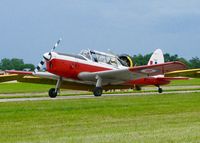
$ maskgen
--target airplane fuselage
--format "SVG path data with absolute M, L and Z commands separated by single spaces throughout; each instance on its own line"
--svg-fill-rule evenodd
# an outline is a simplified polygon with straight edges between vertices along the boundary
M 62 77 L 74 79 L 79 80 L 78 75 L 79 73 L 84 72 L 95 72 L 109 70 L 116 69 L 113 67 L 102 63 L 98 63 L 93 61 L 88 61 L 82 57 L 80 56 L 59 54 L 55 53 L 52 55 L 54 56 L 51 60 L 46 62 L 46 67 L 48 72 L 58 75 Z
M 56 53 L 52 53 L 52 59 L 46 62 L 46 67 L 48 72 L 52 73 L 61 77 L 67 78 L 75 80 L 82 80 L 80 79 L 79 79 L 78 75 L 83 72 L 96 72 L 109 70 L 113 70 L 121 68 L 128 68 L 123 66 L 117 67 L 113 67 L 115 66 L 104 63 L 100 63 L 93 61 L 89 61 L 85 59 L 82 56 L 78 55 L 73 55 Z M 169 84 L 170 82 L 171 81 L 155 78 L 151 77 L 153 78 L 143 78 L 132 80 L 127 81 L 123 84 L 126 85 L 135 85 L 160 85 Z

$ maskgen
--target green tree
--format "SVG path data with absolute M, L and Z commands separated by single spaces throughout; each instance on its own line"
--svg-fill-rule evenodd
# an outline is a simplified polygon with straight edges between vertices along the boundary
M 30 69 L 32 72 L 35 68 L 36 67 L 32 64 L 24 64 L 23 67 L 23 69 Z
M 5 58 L 1 60 L 1 66 L 2 70 L 10 70 L 14 68 L 12 64 L 10 59 Z
M 24 64 L 23 60 L 21 59 L 14 58 L 10 60 L 10 59 L 5 58 L 1 60 L 0 65 L 0 69 L 3 70 L 11 70 L 13 69 L 18 70 L 22 70 L 26 68 L 27 69 L 34 70 L 34 65 L 32 64 Z
M 193 57 L 190 61 L 189 59 L 190 68 L 200 68 L 200 59 L 197 57 Z
M 22 70 L 23 69 L 24 63 L 22 59 L 13 58 L 12 60 L 11 58 L 11 62 L 12 64 L 14 69 L 17 70 Z
M 165 63 L 166 62 L 175 61 L 179 61 L 177 60 L 179 59 L 177 54 L 173 55 L 171 55 L 168 53 L 164 54 Z
M 134 64 L 138 66 L 141 65 L 146 65 L 148 62 L 152 54 L 151 52 L 151 54 L 147 54 L 143 56 L 144 55 L 138 54 L 140 55 L 134 55 L 132 58 Z

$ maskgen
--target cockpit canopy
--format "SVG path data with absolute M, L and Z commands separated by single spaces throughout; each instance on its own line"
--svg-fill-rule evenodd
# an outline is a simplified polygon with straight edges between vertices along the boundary
M 82 56 L 88 60 L 89 60 L 100 63 L 104 63 L 115 66 L 116 67 L 122 66 L 122 65 L 119 58 L 117 56 L 110 54 L 97 51 L 89 50 L 82 50 L 80 54 Z

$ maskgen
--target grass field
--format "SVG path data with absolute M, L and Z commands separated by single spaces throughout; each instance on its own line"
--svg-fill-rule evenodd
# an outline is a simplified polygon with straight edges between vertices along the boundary
M 38 101 L 20 102 L 0 103 L 0 142 L 4 143 L 13 142 L 25 143 L 29 142 L 38 143 L 42 143 L 46 142 L 53 143 L 62 143 L 66 142 L 73 143 L 81 142 L 90 143 L 120 143 L 140 142 L 147 143 L 159 143 L 163 142 L 178 143 L 182 142 L 189 143 L 195 143 L 200 142 L 200 98 L 199 93 L 192 93 L 188 94 L 155 95 L 137 96 L 116 96 L 85 99 Z
M 182 86 L 195 85 L 200 85 L 200 78 L 193 78 L 195 79 L 184 80 L 180 80 L 172 81 L 171 84 L 168 85 L 177 86 Z
M 1 95 L 3 93 L 20 93 L 35 92 L 47 92 L 50 88 L 55 87 L 51 85 L 39 84 L 23 83 L 0 83 L 0 91 Z

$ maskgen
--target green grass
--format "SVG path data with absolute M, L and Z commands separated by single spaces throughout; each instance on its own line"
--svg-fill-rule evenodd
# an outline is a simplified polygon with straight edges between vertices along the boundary
M 193 78 L 195 79 L 183 80 L 177 80 L 170 82 L 172 83 L 168 85 L 177 86 L 185 86 L 190 85 L 188 86 L 193 85 L 200 85 L 200 78 Z
M 43 84 L 39 84 L 25 83 L 0 83 L 0 91 L 1 95 L 3 93 L 19 93 L 36 92 L 34 93 L 41 92 L 46 92 L 51 88 L 55 86 Z
M 88 143 L 106 143 L 111 142 L 115 143 L 124 142 L 131 143 L 129 142 L 158 143 L 165 142 L 176 143 L 184 142 L 186 143 L 191 142 L 195 143 L 200 141 L 200 98 L 199 93 L 192 93 L 188 94 L 183 94 L 136 96 L 123 96 L 105 97 L 85 99 L 38 101 L 17 102 L 7 103 L 0 103 L 0 142 L 5 143 L 11 142 L 28 143 L 26 142 L 41 143 L 47 142 L 58 143 L 68 142 L 81 143 L 83 142 Z

